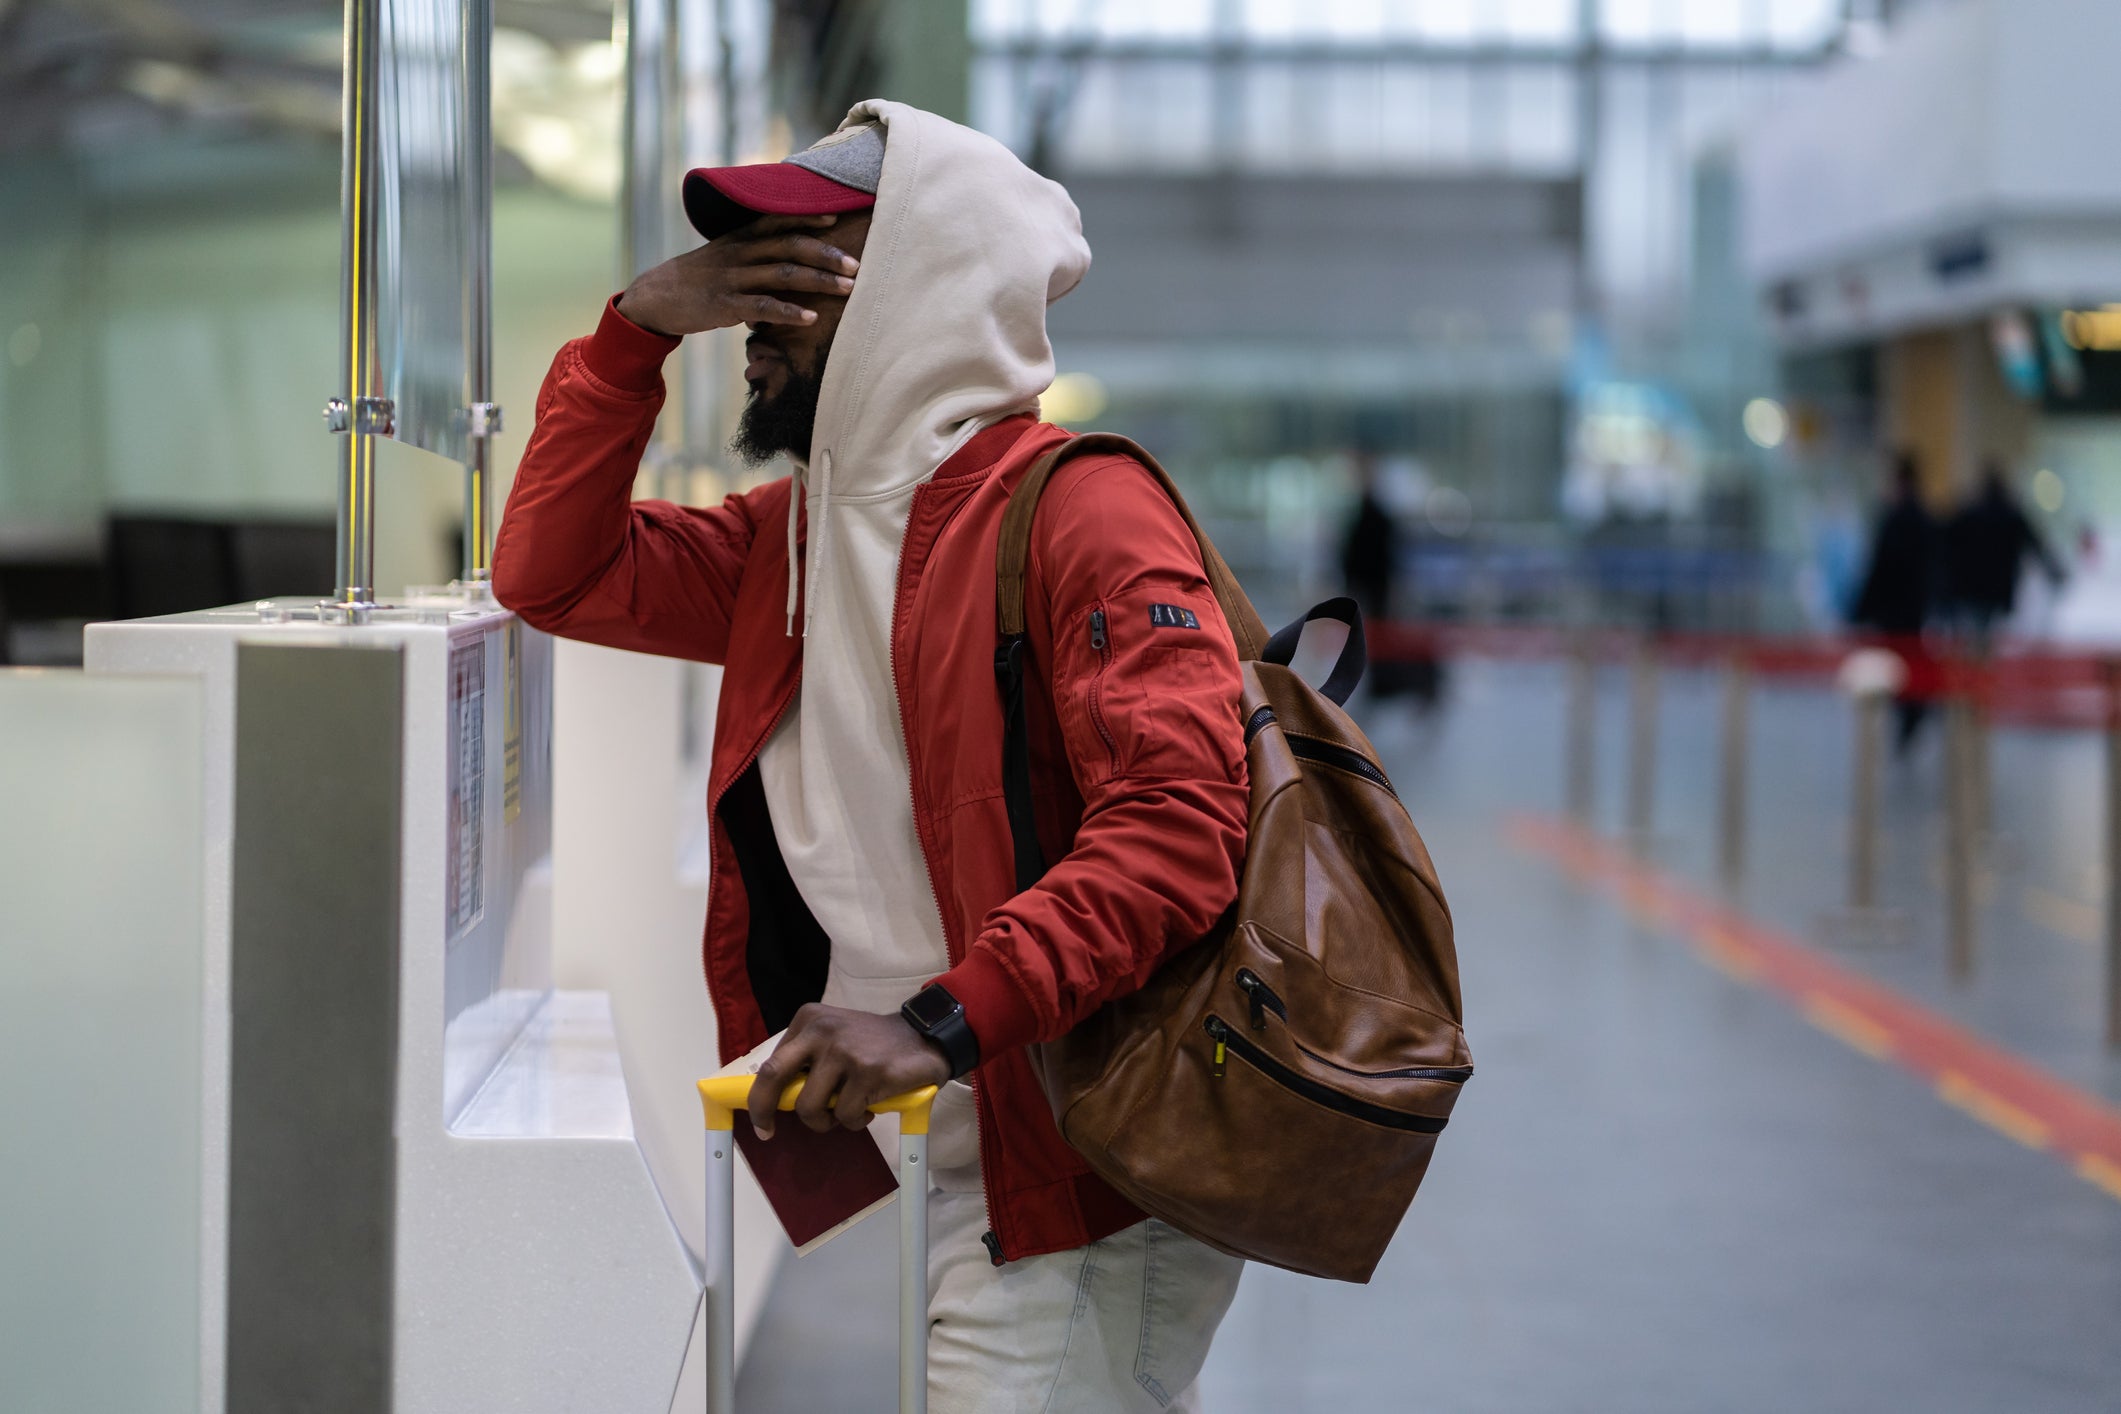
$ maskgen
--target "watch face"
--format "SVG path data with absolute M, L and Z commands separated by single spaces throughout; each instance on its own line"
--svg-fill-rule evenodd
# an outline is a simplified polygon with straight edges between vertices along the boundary
M 930 1030 L 942 1024 L 961 1010 L 960 1004 L 940 987 L 931 986 L 918 993 L 906 1003 L 906 1009 L 921 1028 Z

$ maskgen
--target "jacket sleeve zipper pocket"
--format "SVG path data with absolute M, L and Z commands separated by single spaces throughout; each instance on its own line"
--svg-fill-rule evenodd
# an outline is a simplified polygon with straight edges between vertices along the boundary
M 1101 607 L 1092 611 L 1089 624 L 1091 645 L 1099 660 L 1097 670 L 1091 681 L 1088 692 L 1089 716 L 1107 749 L 1110 770 L 1117 773 L 1119 765 L 1119 752 L 1103 711 L 1102 686 L 1105 674 L 1111 663 L 1111 649 L 1105 610 Z

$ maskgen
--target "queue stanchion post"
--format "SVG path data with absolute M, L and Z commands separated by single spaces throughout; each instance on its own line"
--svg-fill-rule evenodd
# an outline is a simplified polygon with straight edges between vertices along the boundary
M 1631 847 L 1639 853 L 1649 853 L 1653 841 L 1655 818 L 1656 762 L 1659 709 L 1659 665 L 1655 635 L 1645 634 L 1636 644 L 1631 666 L 1629 709 L 1630 713 L 1626 826 Z
M 1900 911 L 1880 906 L 1878 883 L 1882 821 L 1882 781 L 1889 710 L 1897 695 L 1907 687 L 1908 666 L 1899 655 L 1885 648 L 1865 647 L 1850 653 L 1841 665 L 1837 682 L 1853 704 L 1854 733 L 1848 827 L 1848 873 L 1846 906 L 1827 920 L 1829 935 L 1844 945 L 1904 941 L 1906 918 Z
M 1718 851 L 1720 875 L 1727 890 L 1735 891 L 1743 880 L 1750 749 L 1750 699 L 1753 671 L 1750 659 L 1743 650 L 1736 650 L 1727 659 L 1724 683 L 1722 748 L 1720 777 Z
M 1965 691 L 1955 689 L 1946 700 L 1946 835 L 1945 882 L 1949 973 L 1955 982 L 1969 981 L 1974 971 L 1976 942 L 1975 929 L 1977 852 L 1976 839 L 1979 828 L 1979 790 L 1977 782 L 1979 745 L 1975 703 Z
M 2110 1049 L 2121 1050 L 2121 660 L 2109 660 L 2105 665 L 2107 785 L 2105 855 L 2106 892 L 2105 913 L 2105 1040 Z
M 1595 767 L 1597 666 L 1587 637 L 1579 633 L 1571 644 L 1565 739 L 1566 804 L 1570 817 L 1580 824 L 1590 824 L 1595 808 Z

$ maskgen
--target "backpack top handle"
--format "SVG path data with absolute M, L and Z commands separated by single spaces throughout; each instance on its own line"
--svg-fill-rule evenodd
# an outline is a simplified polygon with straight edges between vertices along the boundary
M 1348 628 L 1348 635 L 1333 668 L 1318 691 L 1338 706 L 1344 706 L 1364 675 L 1368 660 L 1364 628 L 1359 607 L 1351 597 L 1337 597 L 1320 603 L 1303 616 L 1275 633 L 1259 656 L 1260 660 L 1287 667 L 1292 664 L 1304 627 L 1314 620 L 1329 619 L 1343 623 Z
M 1025 590 L 1033 518 L 1049 477 L 1062 462 L 1083 455 L 1117 455 L 1138 462 L 1162 487 L 1192 532 L 1200 553 L 1206 577 L 1232 633 L 1240 660 L 1257 661 L 1267 656 L 1270 640 L 1261 618 L 1230 569 L 1201 528 L 1175 484 L 1154 457 L 1130 439 L 1113 434 L 1089 432 L 1064 441 L 1036 461 L 1013 492 L 1000 526 L 997 549 L 997 624 L 1004 646 L 1025 633 Z

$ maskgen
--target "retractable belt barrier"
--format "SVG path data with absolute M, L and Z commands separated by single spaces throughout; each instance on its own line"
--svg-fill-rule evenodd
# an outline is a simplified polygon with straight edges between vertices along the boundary
M 1757 679 L 1809 680 L 1830 687 L 1850 654 L 1862 648 L 1885 648 L 1902 658 L 1908 672 L 1900 696 L 1923 701 L 1971 697 L 1987 716 L 2042 727 L 2105 729 L 2113 712 L 2112 685 L 2121 664 L 2121 647 L 2102 652 L 2066 651 L 2043 645 L 2007 645 L 1987 658 L 1943 641 L 1915 635 L 1757 635 L 1696 632 L 1653 632 L 1525 626 L 1389 622 L 1366 625 L 1372 663 L 1426 661 L 1437 657 L 1468 656 L 1523 660 L 1584 655 L 1597 662 L 1633 662 L 1647 644 L 1663 667 L 1710 666 L 1742 662 Z
M 1626 833 L 1639 851 L 1651 847 L 1659 670 L 1672 667 L 1720 668 L 1726 673 L 1718 818 L 1718 864 L 1726 888 L 1736 889 L 1743 876 L 1751 688 L 1759 681 L 1809 682 L 1846 692 L 1854 706 L 1857 745 L 1852 780 L 1849 895 L 1842 921 L 1894 921 L 1895 910 L 1880 908 L 1874 896 L 1884 709 L 1892 700 L 1945 707 L 1947 791 L 1945 882 L 1949 966 L 1954 980 L 1971 979 L 1976 959 L 1974 873 L 1991 817 L 1987 728 L 1998 719 L 2044 729 L 2100 731 L 2106 738 L 2105 1030 L 2108 1047 L 2121 1051 L 2121 646 L 2101 651 L 2064 651 L 2047 645 L 2007 643 L 1986 654 L 1946 639 L 1915 635 L 1783 636 L 1522 626 L 1386 622 L 1366 626 L 1372 663 L 1421 662 L 1449 656 L 1566 660 L 1570 666 L 1564 753 L 1568 814 L 1585 823 L 1594 815 L 1596 672 L 1601 665 L 1628 666 L 1631 685 Z
M 707 1162 L 705 1268 L 706 1414 L 735 1414 L 734 1128 L 736 1112 L 746 1109 L 754 1079 L 751 1075 L 705 1077 L 697 1083 L 705 1117 Z M 900 1118 L 899 1162 L 900 1266 L 899 1309 L 899 1414 L 925 1414 L 927 1372 L 927 1144 L 931 1107 L 939 1087 L 928 1086 L 869 1105 L 871 1114 L 896 1113 Z M 792 1111 L 806 1083 L 800 1077 L 781 1093 L 776 1108 Z

